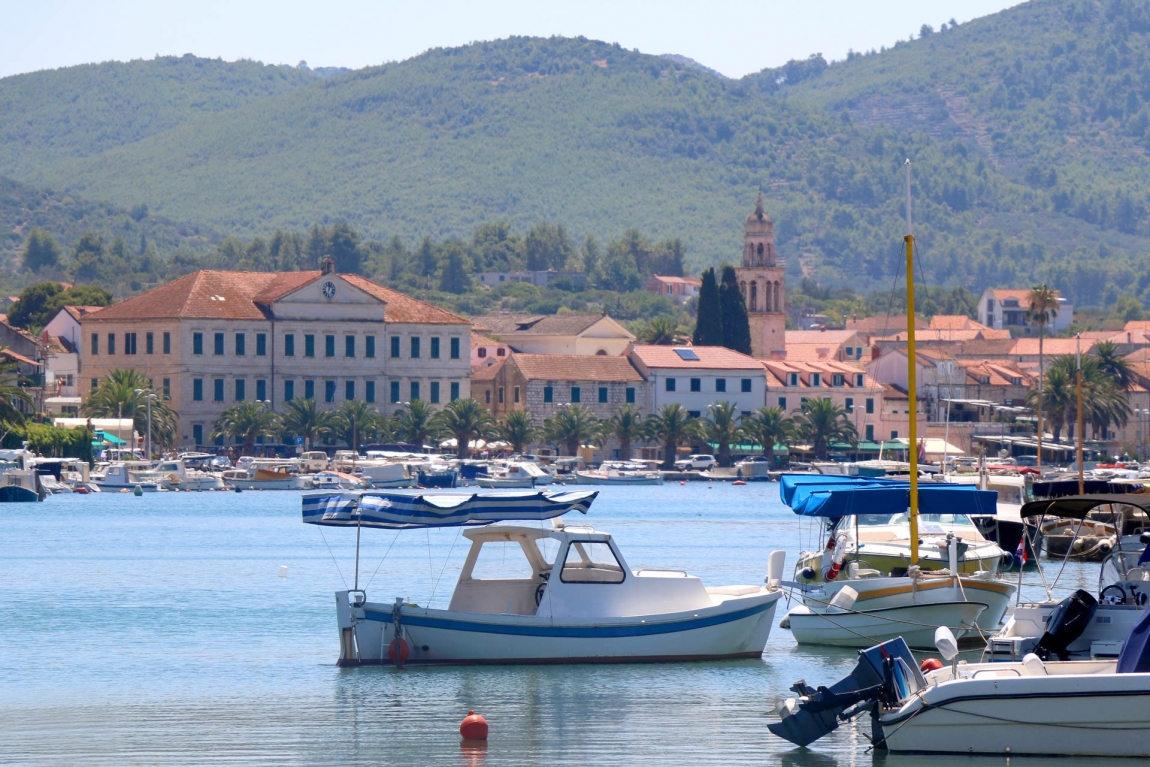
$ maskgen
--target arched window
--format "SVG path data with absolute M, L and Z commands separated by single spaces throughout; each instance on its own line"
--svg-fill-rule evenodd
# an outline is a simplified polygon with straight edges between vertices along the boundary
M 596 352 L 596 356 L 607 356 L 608 352 L 604 349 L 600 349 Z
M 764 251 L 763 244 L 760 243 L 757 247 L 757 257 L 756 266 L 763 266 L 763 255 Z
M 776 308 L 775 311 L 782 311 L 782 294 L 781 283 L 776 282 L 774 286 L 774 300 Z
M 756 281 L 751 281 L 749 307 L 750 311 L 757 311 L 758 295 L 758 286 Z

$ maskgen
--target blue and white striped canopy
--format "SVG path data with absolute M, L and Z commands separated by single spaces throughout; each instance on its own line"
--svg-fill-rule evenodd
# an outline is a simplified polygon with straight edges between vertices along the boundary
M 433 493 L 373 492 L 335 492 L 308 494 L 302 498 L 303 523 L 330 526 L 354 527 L 358 526 L 394 529 L 478 525 L 502 521 L 530 521 L 550 519 L 575 510 L 586 514 L 598 491 L 583 491 L 543 492 L 528 490 L 485 493 L 438 492 Z

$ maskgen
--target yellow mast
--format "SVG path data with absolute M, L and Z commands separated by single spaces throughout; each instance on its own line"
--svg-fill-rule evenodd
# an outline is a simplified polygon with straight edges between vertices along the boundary
M 1084 440 L 1083 429 L 1082 394 L 1082 374 L 1081 361 L 1080 332 L 1076 337 L 1076 389 L 1077 411 L 1077 450 L 1078 478 L 1078 491 L 1080 495 L 1084 493 L 1083 441 Z
M 908 345 L 907 349 L 908 371 L 909 468 L 910 494 L 909 502 L 910 564 L 917 565 L 919 560 L 918 507 L 918 459 L 916 373 L 915 327 L 915 311 L 913 257 L 914 237 L 912 231 L 911 202 L 911 163 L 908 158 L 905 163 L 906 173 L 906 203 L 907 233 L 904 239 L 906 250 L 907 314 Z

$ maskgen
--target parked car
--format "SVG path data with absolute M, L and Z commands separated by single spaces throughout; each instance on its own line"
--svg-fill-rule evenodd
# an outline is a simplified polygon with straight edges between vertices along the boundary
M 329 457 L 325 451 L 309 451 L 303 453 L 300 457 L 300 467 L 301 471 L 308 473 L 322 472 L 328 469 L 329 461 Z
M 716 459 L 713 455 L 705 454 L 694 454 L 685 459 L 680 459 L 674 463 L 675 468 L 681 471 L 686 470 L 704 470 L 712 468 L 717 465 Z

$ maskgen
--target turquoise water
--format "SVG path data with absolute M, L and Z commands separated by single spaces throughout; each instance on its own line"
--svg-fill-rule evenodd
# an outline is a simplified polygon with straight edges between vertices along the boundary
M 833 682 L 853 667 L 853 651 L 798 649 L 788 631 L 775 628 L 763 659 L 705 664 L 387 669 L 339 669 L 333 592 L 353 580 L 354 531 L 301 525 L 298 494 L 283 492 L 58 496 L 36 505 L 6 505 L 0 571 L 0 764 L 228 764 L 371 765 L 662 764 L 919 765 L 924 759 L 871 756 L 856 725 L 845 726 L 810 750 L 796 749 L 766 731 L 774 701 L 800 676 L 814 685 Z M 711 585 L 762 582 L 771 549 L 786 549 L 788 576 L 806 530 L 778 501 L 776 484 L 740 486 L 695 484 L 603 489 L 586 521 L 614 534 L 630 567 L 685 568 Z M 372 601 L 404 596 L 418 603 L 446 607 L 467 547 L 456 530 L 390 532 L 364 531 L 360 578 Z M 470 708 L 487 716 L 492 732 L 485 750 L 461 748 L 457 725 Z M 1059 586 L 1095 588 L 1096 568 L 1070 565 Z M 992 765 L 1006 760 L 931 759 L 932 764 Z

